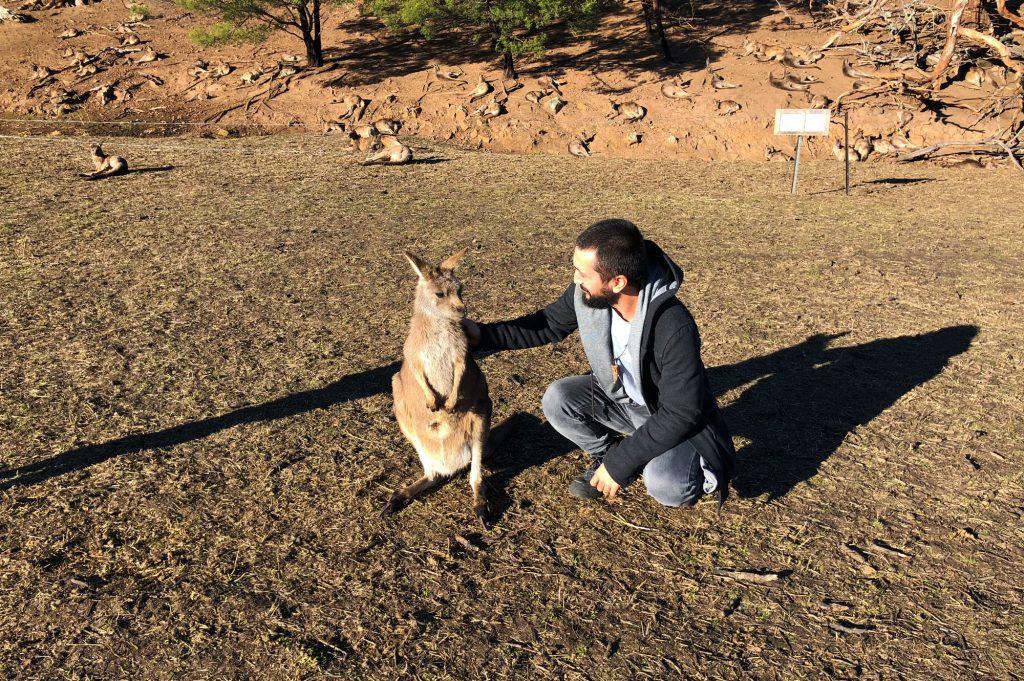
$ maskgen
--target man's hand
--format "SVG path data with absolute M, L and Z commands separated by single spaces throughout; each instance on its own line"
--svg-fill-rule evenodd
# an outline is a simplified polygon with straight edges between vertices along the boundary
M 468 318 L 463 318 L 461 322 L 466 334 L 469 346 L 472 347 L 479 345 L 480 339 L 480 330 L 478 325 L 475 321 Z
M 615 497 L 620 488 L 619 484 L 615 482 L 606 469 L 606 467 L 602 464 L 593 475 L 591 479 L 590 484 L 604 494 L 606 498 L 610 499 Z

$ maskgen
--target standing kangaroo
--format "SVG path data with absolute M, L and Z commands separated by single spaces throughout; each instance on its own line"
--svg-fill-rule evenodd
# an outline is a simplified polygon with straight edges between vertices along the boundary
M 381 512 L 382 516 L 395 512 L 422 492 L 431 488 L 469 465 L 475 513 L 486 529 L 488 525 L 488 506 L 483 488 L 482 459 L 490 431 L 492 405 L 485 378 L 469 353 L 467 339 L 460 322 L 465 317 L 465 306 L 461 298 L 462 287 L 454 274 L 454 269 L 467 252 L 464 248 L 435 267 L 412 253 L 404 253 L 418 276 L 413 313 L 401 368 L 393 378 L 394 410 L 402 432 L 418 453 L 424 472 L 418 480 L 394 493 Z
M 79 175 L 89 180 L 95 180 L 120 175 L 125 175 L 128 171 L 128 166 L 127 162 L 124 158 L 117 156 L 105 154 L 100 144 L 94 144 L 91 148 L 92 159 L 96 172 Z

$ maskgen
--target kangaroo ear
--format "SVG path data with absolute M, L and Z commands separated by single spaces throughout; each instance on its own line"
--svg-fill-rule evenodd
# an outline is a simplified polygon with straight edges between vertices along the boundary
M 439 269 L 449 271 L 453 271 L 468 252 L 468 246 L 451 255 L 439 264 Z
M 424 260 L 418 256 L 410 252 L 407 251 L 403 253 L 410 263 L 412 267 L 420 279 L 427 279 L 431 269 L 430 265 Z

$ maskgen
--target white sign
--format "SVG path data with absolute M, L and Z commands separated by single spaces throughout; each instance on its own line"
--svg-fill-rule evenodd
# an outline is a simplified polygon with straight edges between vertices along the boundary
M 776 109 L 775 134 L 780 135 L 828 135 L 831 113 L 830 109 Z

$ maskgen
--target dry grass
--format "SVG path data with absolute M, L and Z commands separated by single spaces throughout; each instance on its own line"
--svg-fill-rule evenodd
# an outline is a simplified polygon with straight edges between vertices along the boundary
M 626 678 L 1009 678 L 1018 673 L 1024 632 L 1021 346 L 1022 234 L 1017 173 L 874 165 L 858 167 L 854 196 L 828 191 L 840 185 L 836 163 L 808 164 L 800 194 L 790 199 L 786 166 L 498 156 L 435 148 L 418 154 L 439 161 L 400 168 L 362 168 L 333 138 L 280 137 L 244 140 L 111 140 L 108 147 L 139 168 L 173 164 L 173 169 L 88 184 L 72 176 L 89 168 L 83 149 L 67 143 L 0 140 L 0 158 L 23 159 L 0 174 L 0 672 L 6 678 Z M 483 359 L 499 416 L 526 411 L 521 430 L 490 467 L 489 482 L 501 515 L 493 532 L 478 533 L 464 477 L 385 522 L 374 515 L 389 492 L 419 472 L 392 419 L 388 389 L 407 323 L 413 278 L 399 251 L 411 247 L 435 257 L 472 241 L 463 276 L 473 314 L 487 320 L 517 315 L 550 301 L 568 282 L 571 238 L 591 220 L 611 214 L 633 218 L 688 270 L 682 295 L 701 325 L 706 363 L 742 452 L 735 497 L 719 516 L 711 503 L 686 512 L 661 508 L 634 486 L 621 504 L 578 504 L 563 493 L 583 459 L 540 422 L 539 400 L 548 382 L 585 367 L 577 342 Z M 714 575 L 718 569 L 792 571 L 775 585 L 747 584 Z

